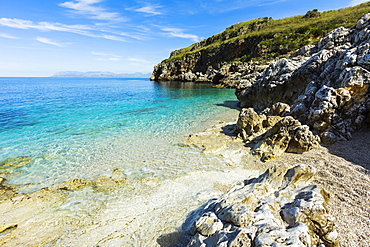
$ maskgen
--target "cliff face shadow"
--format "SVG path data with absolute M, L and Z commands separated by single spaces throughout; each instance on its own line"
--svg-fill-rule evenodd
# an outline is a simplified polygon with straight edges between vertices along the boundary
M 185 233 L 181 232 L 181 230 L 179 230 L 179 231 L 167 234 L 162 235 L 157 239 L 157 243 L 162 247 L 185 247 L 187 244 L 189 240 L 188 240 L 184 237 Z
M 367 126 L 354 133 L 351 140 L 338 142 L 330 145 L 324 145 L 329 151 L 332 154 L 342 158 L 354 164 L 361 166 L 367 170 L 367 174 L 370 174 L 370 126 Z
M 236 124 L 230 124 L 226 125 L 220 128 L 222 129 L 220 133 L 224 134 L 231 137 L 236 137 L 237 135 L 235 130 L 236 126 Z
M 195 210 L 189 213 L 181 226 L 177 231 L 159 236 L 156 242 L 162 247 L 186 247 L 189 242 L 192 236 L 196 234 L 196 230 L 194 226 L 194 222 L 204 213 L 210 211 L 210 206 L 212 206 L 216 199 L 211 199 L 205 203 Z
M 228 107 L 226 108 L 241 110 L 239 101 L 225 101 L 221 104 L 215 104 L 215 105 L 219 106 Z

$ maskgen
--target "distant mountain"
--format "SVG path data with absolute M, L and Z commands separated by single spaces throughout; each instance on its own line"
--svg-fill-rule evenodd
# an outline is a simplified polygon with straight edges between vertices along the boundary
M 51 76 L 52 77 L 67 77 L 88 78 L 149 78 L 151 74 L 152 73 L 147 73 L 145 74 L 140 72 L 132 73 L 115 73 L 111 72 L 93 71 L 88 72 L 70 71 L 61 71 L 63 72 L 58 72 Z

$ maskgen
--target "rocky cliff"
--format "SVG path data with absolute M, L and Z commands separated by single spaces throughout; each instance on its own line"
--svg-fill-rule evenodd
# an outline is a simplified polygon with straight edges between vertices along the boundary
M 340 27 L 328 33 L 315 45 L 308 45 L 298 50 L 289 58 L 283 58 L 269 64 L 253 63 L 241 64 L 233 63 L 223 67 L 225 70 L 223 79 L 227 79 L 237 86 L 236 93 L 242 109 L 235 127 L 236 135 L 242 138 L 248 147 L 265 162 L 279 156 L 285 152 L 302 153 L 308 151 L 322 142 L 328 144 L 343 140 L 351 140 L 352 133 L 365 123 L 370 123 L 370 99 L 369 95 L 370 73 L 370 12 L 361 18 L 353 28 Z
M 152 74 L 151 80 L 186 81 L 207 82 L 216 83 L 223 87 L 236 87 L 241 80 L 248 80 L 260 76 L 261 71 L 267 67 L 270 62 L 283 57 L 288 57 L 296 50 L 308 44 L 315 44 L 328 32 L 340 26 L 348 28 L 354 26 L 358 19 L 366 13 L 370 11 L 370 3 L 365 3 L 355 7 L 334 11 L 330 11 L 321 13 L 316 10 L 308 11 L 306 15 L 292 17 L 279 20 L 275 20 L 267 17 L 236 24 L 229 27 L 223 32 L 201 41 L 186 48 L 172 52 L 169 58 L 156 65 Z
M 150 80 L 196 81 L 217 82 L 228 72 L 234 72 L 233 69 L 244 70 L 242 67 L 232 65 L 230 69 L 224 68 L 222 66 L 231 62 L 247 54 L 251 57 L 255 57 L 259 54 L 258 45 L 265 37 L 256 35 L 240 39 L 243 35 L 257 32 L 271 23 L 269 18 L 258 19 L 243 23 L 242 25 L 235 25 L 231 26 L 221 33 L 201 41 L 187 48 L 171 52 L 170 58 L 163 61 L 154 67 L 154 70 Z
M 241 107 L 246 108 L 250 107 L 255 111 L 266 116 L 292 117 L 296 120 L 308 126 L 314 135 L 319 135 L 323 143 L 332 143 L 337 141 L 350 139 L 353 132 L 370 119 L 370 101 L 369 96 L 370 72 L 370 12 L 360 19 L 355 27 L 351 29 L 341 27 L 330 32 L 316 46 L 305 46 L 288 59 L 284 58 L 272 63 L 258 76 L 241 82 L 236 91 Z M 239 132 L 244 139 L 248 139 L 248 129 L 254 123 L 244 123 L 242 113 L 239 122 Z M 277 112 L 271 113 L 271 108 L 277 108 L 276 104 L 285 106 Z

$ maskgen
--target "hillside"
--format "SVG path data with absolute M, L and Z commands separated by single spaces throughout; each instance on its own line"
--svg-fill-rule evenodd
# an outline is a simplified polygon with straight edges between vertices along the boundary
M 269 62 L 284 57 L 289 57 L 293 52 L 302 47 L 309 44 L 315 44 L 323 37 L 332 30 L 341 26 L 348 28 L 353 27 L 362 16 L 370 11 L 370 1 L 353 7 L 332 11 L 320 12 L 316 9 L 309 11 L 304 15 L 297 16 L 276 20 L 270 17 L 266 17 L 252 20 L 232 25 L 222 32 L 185 48 L 178 50 L 172 52 L 169 58 L 156 65 L 150 80 L 205 81 L 203 82 L 222 83 L 226 86 L 235 87 L 238 80 L 243 79 L 238 76 L 229 76 L 234 73 L 247 74 L 257 72 L 265 68 Z

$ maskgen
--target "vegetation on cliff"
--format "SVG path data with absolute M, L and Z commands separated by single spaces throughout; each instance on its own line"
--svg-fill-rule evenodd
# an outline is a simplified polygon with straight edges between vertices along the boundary
M 281 57 L 287 56 L 304 45 L 317 43 L 322 37 L 335 28 L 342 26 L 347 28 L 355 25 L 359 18 L 370 11 L 370 1 L 353 7 L 332 11 L 320 12 L 316 9 L 307 12 L 306 14 L 277 20 L 267 17 L 257 19 L 232 25 L 223 32 L 212 36 L 188 47 L 172 52 L 170 58 L 163 61 L 164 63 L 176 60 L 189 60 L 185 58 L 194 57 L 195 54 L 202 54 L 203 60 L 214 60 L 205 64 L 208 66 L 215 66 L 215 64 L 229 63 L 235 61 L 247 62 L 253 60 L 269 60 Z M 218 53 L 223 53 L 221 50 L 235 47 L 235 43 L 238 46 L 247 46 L 247 48 L 237 49 L 228 56 L 219 56 Z M 205 68 L 193 68 L 196 72 Z

